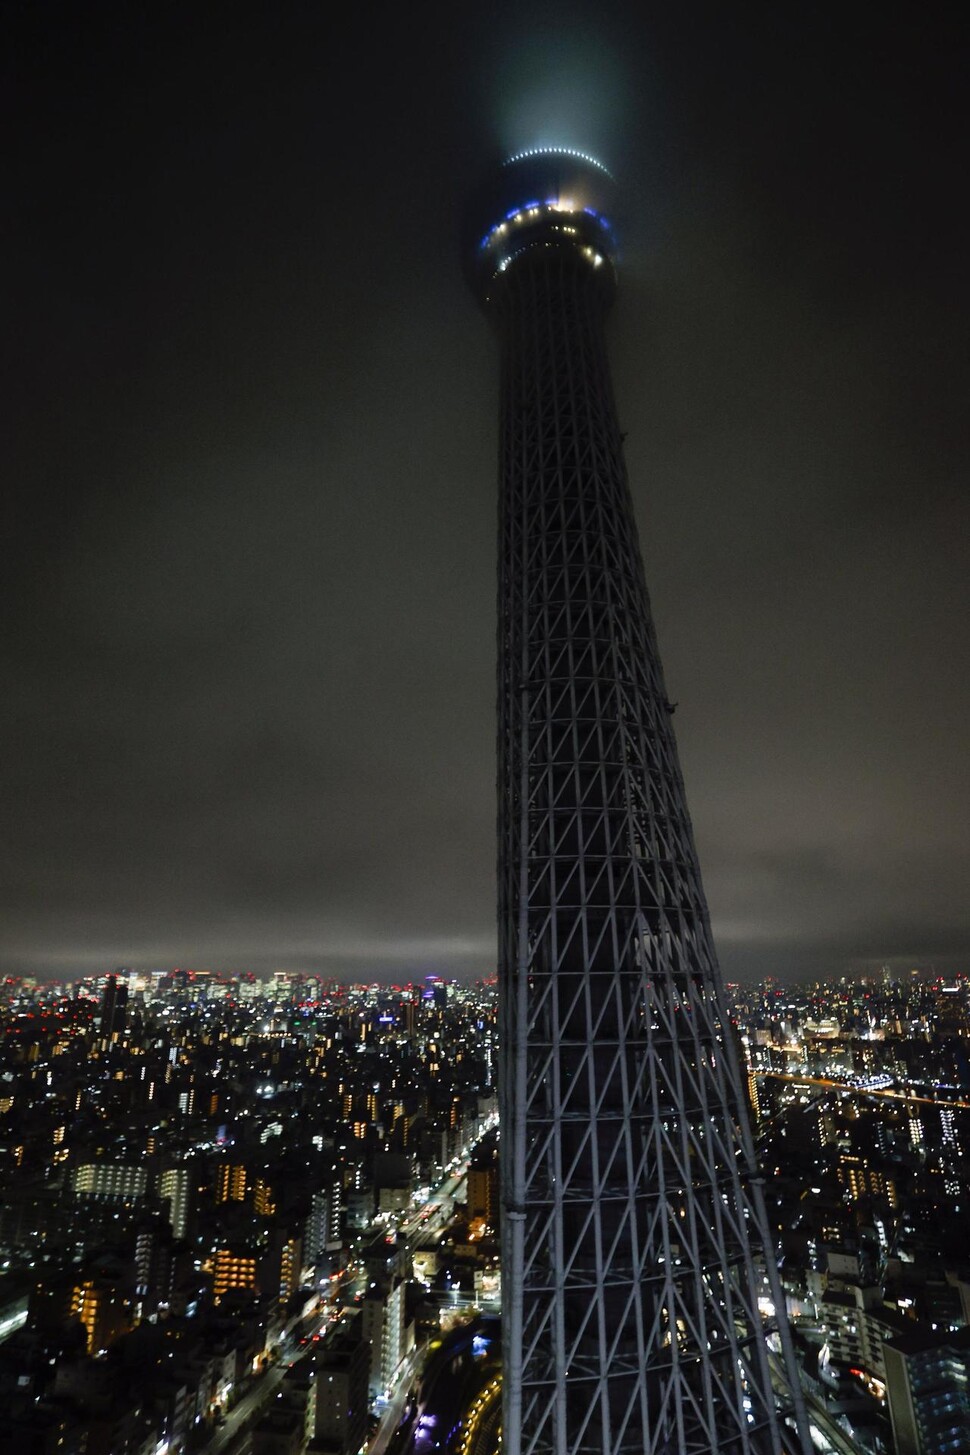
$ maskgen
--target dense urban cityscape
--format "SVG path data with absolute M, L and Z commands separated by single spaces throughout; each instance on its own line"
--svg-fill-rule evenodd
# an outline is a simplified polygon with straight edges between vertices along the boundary
M 7 1416 L 2 1448 L 90 1455 L 154 1455 L 203 1450 L 275 1455 L 395 1450 L 475 1452 L 496 1415 L 498 1274 L 494 982 L 348 987 L 303 976 L 122 971 L 68 984 L 9 979 L 2 988 L 0 1259 L 0 1379 Z M 924 1455 L 962 1447 L 970 1427 L 970 1259 L 964 1234 L 970 1193 L 970 979 L 884 972 L 825 985 L 730 987 L 785 1289 L 819 1450 Z

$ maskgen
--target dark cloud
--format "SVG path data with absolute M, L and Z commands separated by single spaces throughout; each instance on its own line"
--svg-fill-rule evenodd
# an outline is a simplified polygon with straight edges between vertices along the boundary
M 966 594 L 964 252 L 956 228 L 954 39 L 902 9 L 833 36 L 819 9 L 743 13 L 690 3 L 664 13 L 535 5 L 471 14 L 433 6 L 334 19 L 320 6 L 232 14 L 9 11 L 5 87 L 19 144 L 9 168 L 8 442 L 0 897 L 5 971 L 64 973 L 126 962 L 321 968 L 354 976 L 493 967 L 495 348 L 460 279 L 460 199 L 495 144 L 558 139 L 601 148 L 624 183 L 624 275 L 611 338 L 631 476 L 715 929 L 729 973 L 792 973 L 897 957 L 954 961 L 967 952 Z

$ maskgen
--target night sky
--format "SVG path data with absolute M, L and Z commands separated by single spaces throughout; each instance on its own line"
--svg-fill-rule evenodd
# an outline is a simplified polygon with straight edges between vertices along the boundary
M 0 972 L 68 976 L 127 965 L 306 970 L 357 979 L 494 971 L 494 674 L 497 352 L 461 276 L 461 201 L 498 151 L 545 143 L 592 149 L 618 174 L 625 196 L 620 293 L 610 329 L 621 425 L 715 935 L 728 976 L 830 974 L 863 964 L 970 966 L 968 741 L 967 254 L 959 34 L 921 7 L 661 5 L 6 5 L 3 18 L 5 386 Z

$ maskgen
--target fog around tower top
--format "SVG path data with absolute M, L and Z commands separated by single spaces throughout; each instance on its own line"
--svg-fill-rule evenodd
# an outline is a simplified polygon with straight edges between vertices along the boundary
M 624 151 L 622 136 L 634 125 L 639 107 L 637 94 L 620 54 L 603 27 L 579 21 L 565 25 L 551 42 L 547 32 L 522 41 L 496 63 L 494 81 L 494 114 L 499 144 L 506 157 L 526 150 L 566 148 L 591 155 L 612 172 Z
M 664 96 L 667 84 L 660 69 L 660 57 L 641 44 L 631 50 L 628 35 L 614 12 L 564 6 L 557 9 L 553 25 L 543 10 L 541 23 L 524 20 L 514 44 L 497 42 L 481 59 L 483 117 L 490 119 L 492 145 L 504 158 L 527 151 L 565 149 L 589 156 L 608 171 L 618 188 L 618 217 L 626 262 L 641 254 L 656 234 L 659 215 L 665 205 L 655 177 L 668 165 Z

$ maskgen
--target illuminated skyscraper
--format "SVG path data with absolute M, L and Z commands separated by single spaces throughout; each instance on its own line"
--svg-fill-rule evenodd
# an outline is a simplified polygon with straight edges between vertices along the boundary
M 510 159 L 481 208 L 472 255 L 474 286 L 502 341 L 499 619 L 500 975 L 504 1372 L 503 1448 L 507 1455 L 713 1455 L 775 1455 L 809 1449 L 787 1325 L 780 1320 L 772 1371 L 759 1297 L 783 1309 L 746 1114 L 736 1050 L 727 1021 L 639 552 L 606 353 L 604 319 L 615 289 L 612 181 L 599 163 L 574 153 L 541 151 Z M 791 1390 L 788 1413 L 778 1411 L 772 1375 Z
M 102 1036 L 108 1039 L 123 1033 L 126 1027 L 127 1016 L 128 988 L 126 984 L 119 981 L 117 975 L 107 975 L 101 1003 L 100 1016 L 100 1031 Z

